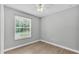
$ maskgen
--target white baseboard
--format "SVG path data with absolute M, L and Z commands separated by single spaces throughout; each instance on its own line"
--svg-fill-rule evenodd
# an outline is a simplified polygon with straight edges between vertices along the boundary
M 23 44 L 10 48 L 4 50 L 4 52 L 10 51 L 10 50 L 22 47 L 27 45 L 32 44 L 39 41 L 40 40 L 36 40 L 28 43 Z
M 46 41 L 47 40 L 37 40 L 35 41 L 34 41 L 27 43 L 20 45 L 10 48 L 4 50 L 4 52 L 10 51 L 10 50 L 18 48 L 24 46 L 35 43 L 36 42 L 40 41 L 53 45 L 61 48 L 66 49 L 70 51 L 72 51 L 78 53 L 79 53 L 79 51 L 77 50 L 66 47 L 55 43 Z
M 77 53 L 79 53 L 79 51 L 77 50 L 66 47 L 55 43 L 49 42 L 45 40 L 40 40 L 43 42 L 56 46 L 67 50 Z

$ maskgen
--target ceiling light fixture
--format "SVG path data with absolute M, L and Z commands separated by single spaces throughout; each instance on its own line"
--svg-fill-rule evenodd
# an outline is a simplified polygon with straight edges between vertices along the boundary
M 44 8 L 44 5 L 42 4 L 38 4 L 37 7 L 37 11 L 39 12 L 43 12 Z

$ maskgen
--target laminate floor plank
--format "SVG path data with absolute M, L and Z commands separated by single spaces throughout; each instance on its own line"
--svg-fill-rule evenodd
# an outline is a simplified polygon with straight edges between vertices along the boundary
M 29 45 L 18 48 L 5 52 L 5 54 L 77 54 L 75 52 L 69 51 L 65 49 L 57 47 L 58 46 L 51 45 L 47 43 L 39 41 L 39 42 L 34 43 Z

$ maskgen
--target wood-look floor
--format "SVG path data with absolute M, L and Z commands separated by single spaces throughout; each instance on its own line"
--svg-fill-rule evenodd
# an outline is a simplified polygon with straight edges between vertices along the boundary
M 12 51 L 5 52 L 5 54 L 77 54 L 75 52 L 69 51 L 65 49 L 60 48 L 49 44 L 47 43 L 41 42 L 37 42 L 32 44 L 31 44 L 23 47 L 11 50 Z

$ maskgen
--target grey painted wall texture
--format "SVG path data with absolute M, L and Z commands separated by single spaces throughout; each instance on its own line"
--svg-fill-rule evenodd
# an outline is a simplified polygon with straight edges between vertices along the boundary
M 1 52 L 1 24 L 0 26 L 0 54 Z M 1 4 L 0 6 L 0 24 L 1 22 Z
M 41 27 L 42 25 L 41 32 L 42 30 L 41 34 L 43 34 L 41 36 L 43 40 L 47 40 L 47 41 L 56 43 L 61 45 L 67 47 L 74 49 L 79 50 L 79 6 L 75 7 L 59 12 L 56 13 L 43 18 L 41 22 L 42 22 L 41 25 L 42 23 Z
M 36 17 L 22 12 L 16 10 L 6 7 L 5 8 L 5 49 L 11 48 L 22 44 L 31 42 L 32 41 L 40 39 L 39 38 L 39 21 L 40 23 L 39 18 Z M 16 15 L 20 15 L 25 17 L 32 18 L 32 37 L 27 39 L 26 37 L 26 39 L 16 40 L 15 39 L 15 21 L 14 16 Z

